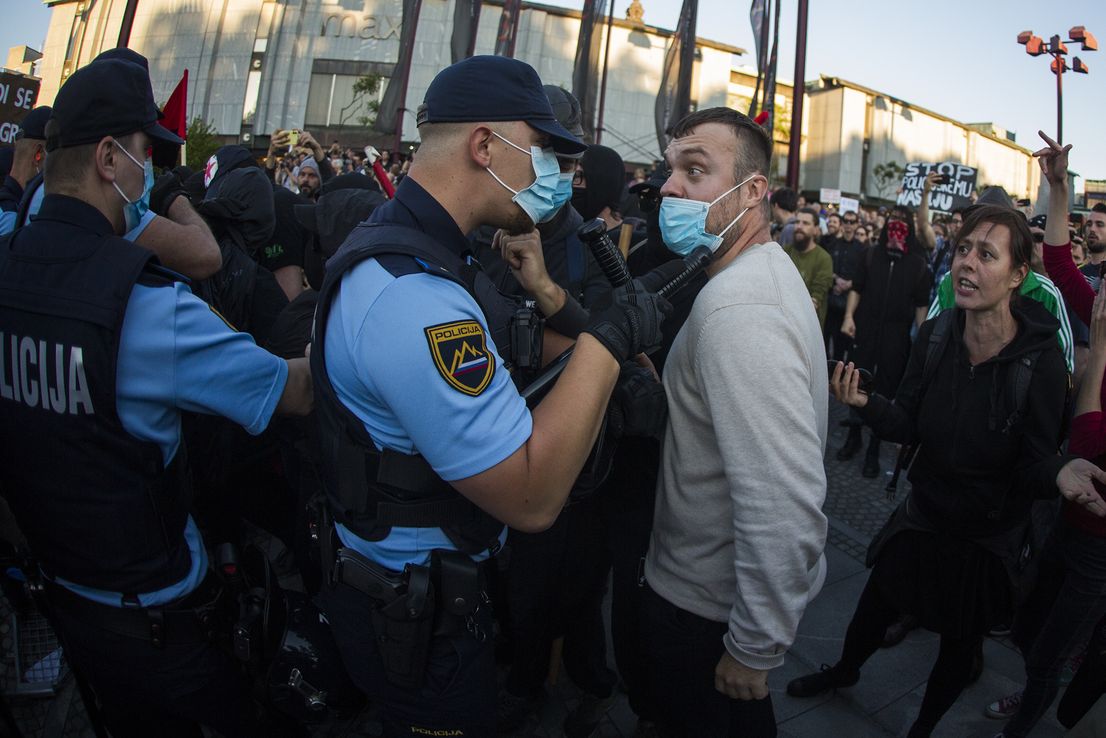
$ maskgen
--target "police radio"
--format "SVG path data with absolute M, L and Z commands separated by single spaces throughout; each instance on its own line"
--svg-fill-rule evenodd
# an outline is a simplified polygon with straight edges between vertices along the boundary
M 529 376 L 541 368 L 544 320 L 537 313 L 535 301 L 527 300 L 524 305 L 517 308 L 510 321 L 511 349 L 511 364 L 525 376 Z

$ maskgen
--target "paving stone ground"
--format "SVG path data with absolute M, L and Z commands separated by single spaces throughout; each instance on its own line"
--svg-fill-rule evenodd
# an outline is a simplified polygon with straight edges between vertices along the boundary
M 868 543 L 893 510 L 896 503 L 887 499 L 884 489 L 898 449 L 883 443 L 881 457 L 882 473 L 878 479 L 866 480 L 860 474 L 863 452 L 850 462 L 837 462 L 833 455 L 846 438 L 846 429 L 837 425 L 845 416 L 844 409 L 834 403 L 830 418 L 830 439 L 825 462 L 828 482 L 825 510 L 830 523 L 826 553 L 830 569 L 823 591 L 808 607 L 785 665 L 772 673 L 769 682 L 782 738 L 861 738 L 905 735 L 920 705 L 927 676 L 936 655 L 937 636 L 923 631 L 913 631 L 899 647 L 878 652 L 866 667 L 859 685 L 811 700 L 798 700 L 785 695 L 788 680 L 837 660 L 845 630 L 867 577 L 863 562 Z M 1023 671 L 1022 659 L 1007 641 L 988 638 L 985 644 L 985 668 L 981 679 L 964 693 L 934 733 L 934 738 L 991 738 L 1002 724 L 983 717 L 983 705 L 1020 687 Z M 28 737 L 44 738 L 93 736 L 70 679 L 55 699 L 9 699 L 19 725 Z M 559 738 L 564 720 L 579 700 L 579 693 L 563 673 L 540 711 L 511 738 Z M 593 735 L 601 738 L 633 737 L 637 719 L 621 695 Z M 7 691 L 14 679 L 10 606 L 0 597 L 0 691 Z M 321 727 L 315 736 L 355 737 L 376 735 L 379 729 L 370 708 L 354 719 Z M 1051 710 L 1032 735 L 1048 738 L 1064 735 Z M 900 498 L 907 486 L 900 482 Z

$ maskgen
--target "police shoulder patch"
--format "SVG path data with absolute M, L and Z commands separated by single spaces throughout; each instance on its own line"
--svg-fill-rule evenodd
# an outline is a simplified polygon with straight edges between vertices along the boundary
M 487 387 L 494 374 L 495 362 L 487 346 L 485 330 L 479 322 L 474 320 L 465 320 L 436 325 L 425 328 L 425 332 L 433 360 L 440 374 L 450 386 L 466 395 L 477 396 Z

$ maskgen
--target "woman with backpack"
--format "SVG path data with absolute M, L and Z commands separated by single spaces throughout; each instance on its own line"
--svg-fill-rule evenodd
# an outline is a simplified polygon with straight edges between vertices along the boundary
M 1034 243 L 1023 216 L 1010 208 L 986 205 L 971 210 L 958 236 L 951 270 L 956 291 L 956 308 L 922 325 L 894 400 L 860 390 L 860 375 L 852 365 L 837 365 L 830 383 L 837 399 L 855 408 L 881 438 L 918 447 L 909 475 L 912 490 L 870 546 L 868 561 L 873 569 L 846 634 L 841 658 L 836 665 L 791 681 L 787 693 L 804 698 L 857 683 L 862 665 L 880 646 L 886 628 L 904 614 L 915 616 L 924 627 L 940 634 L 940 649 L 918 716 L 907 736 L 926 738 L 969 681 L 974 653 L 990 627 L 1009 617 L 1024 588 L 1032 501 L 1059 493 L 1103 516 L 1106 505 L 1093 488 L 1092 479 L 1106 482 L 1106 474 L 1088 461 L 1058 455 L 1068 380 L 1066 366 L 1055 337 L 1057 322 L 1038 302 L 1017 299 L 1018 289 L 1028 272 Z

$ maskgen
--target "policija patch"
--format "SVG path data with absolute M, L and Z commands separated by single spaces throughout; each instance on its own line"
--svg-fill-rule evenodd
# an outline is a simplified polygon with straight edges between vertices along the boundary
M 488 385 L 494 373 L 494 361 L 488 350 L 484 328 L 476 321 L 466 320 L 426 327 L 425 332 L 433 359 L 441 375 L 451 387 L 467 395 L 478 396 Z

